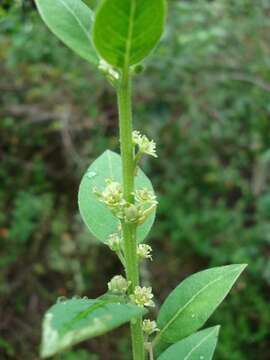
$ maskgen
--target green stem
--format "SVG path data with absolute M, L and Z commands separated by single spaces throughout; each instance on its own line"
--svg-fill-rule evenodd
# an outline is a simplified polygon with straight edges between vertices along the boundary
M 134 201 L 133 192 L 134 194 L 134 152 L 132 140 L 132 103 L 131 80 L 128 67 L 123 70 L 120 83 L 117 89 L 118 104 L 119 112 L 120 141 L 122 165 L 123 187 L 123 191 L 125 200 L 131 203 Z M 122 228 L 124 244 L 124 249 L 127 279 L 131 282 L 131 291 L 133 291 L 135 287 L 139 285 L 139 271 L 137 255 L 136 232 L 136 226 L 134 225 L 122 222 Z M 131 331 L 133 355 L 133 360 L 144 360 L 145 356 L 144 345 L 144 340 L 142 330 L 142 317 L 134 321 L 131 322 Z

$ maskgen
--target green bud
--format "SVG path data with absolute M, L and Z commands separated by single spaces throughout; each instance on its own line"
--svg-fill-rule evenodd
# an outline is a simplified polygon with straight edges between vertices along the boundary
M 126 222 L 131 223 L 136 223 L 138 221 L 138 217 L 139 213 L 137 207 L 135 205 L 131 204 L 127 206 L 124 211 L 124 218 Z
M 139 64 L 135 65 L 132 69 L 132 70 L 134 74 L 140 74 L 145 70 L 145 66 L 141 64 Z
M 113 233 L 115 234 L 110 234 L 107 240 L 107 243 L 110 248 L 112 251 L 116 251 L 116 252 L 120 250 L 121 248 L 121 239 L 117 233 Z

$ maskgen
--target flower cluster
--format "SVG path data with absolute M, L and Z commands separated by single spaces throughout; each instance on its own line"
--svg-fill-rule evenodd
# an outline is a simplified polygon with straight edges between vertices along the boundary
M 149 140 L 145 135 L 141 135 L 139 131 L 133 131 L 132 136 L 133 140 L 133 144 L 136 146 L 138 146 L 138 153 L 145 154 L 147 154 L 156 158 L 157 158 L 156 149 L 156 144 L 153 140 Z
M 121 275 L 117 275 L 113 277 L 110 282 L 108 282 L 108 290 L 114 293 L 120 293 L 125 294 L 127 291 L 129 286 L 129 282 L 122 276 Z
M 123 196 L 123 191 L 121 183 L 116 182 L 111 179 L 107 179 L 106 182 L 107 185 L 104 190 L 99 190 L 95 188 L 93 191 L 98 197 L 101 202 L 105 204 L 116 217 L 122 221 L 129 223 L 133 223 L 139 225 L 145 222 L 147 218 L 155 209 L 157 205 L 157 201 L 153 191 L 146 189 L 136 190 L 133 195 L 135 203 L 131 204 L 126 201 Z
M 151 287 L 144 287 L 136 286 L 134 290 L 134 293 L 130 295 L 130 298 L 133 303 L 141 307 L 147 306 L 150 307 L 154 307 L 155 305 L 153 301 L 152 300 L 153 296 Z
M 144 259 L 148 259 L 152 260 L 152 250 L 151 246 L 150 246 L 146 244 L 139 244 L 137 248 L 137 254 L 139 258 Z
M 156 332 L 160 331 L 157 326 L 157 325 L 156 321 L 152 321 L 149 319 L 145 319 L 142 324 L 142 329 L 146 336 L 148 336 Z

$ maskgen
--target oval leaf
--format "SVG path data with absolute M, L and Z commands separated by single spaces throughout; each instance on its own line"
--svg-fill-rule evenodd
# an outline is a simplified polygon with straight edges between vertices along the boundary
M 146 0 L 103 0 L 96 13 L 93 30 L 93 40 L 97 50 L 103 59 L 104 59 L 110 64 L 116 67 L 121 68 L 135 64 L 143 60 L 156 45 L 163 31 L 165 19 L 166 7 L 165 0 Z
M 104 243 L 107 241 L 109 235 L 117 232 L 120 222 L 109 210 L 106 205 L 100 202 L 98 198 L 93 192 L 93 188 L 103 189 L 106 185 L 105 180 L 109 178 L 121 183 L 122 181 L 122 172 L 121 157 L 117 154 L 111 151 L 107 150 L 91 165 L 83 177 L 79 189 L 79 207 L 81 215 L 85 223 L 92 234 Z M 145 222 L 137 228 L 137 241 L 142 242 L 152 227 L 155 217 L 154 211 Z M 135 186 L 137 189 L 146 188 L 153 191 L 152 185 L 150 181 L 143 172 L 139 170 L 135 179 Z
M 212 360 L 214 352 L 216 347 L 220 326 L 216 326 L 201 331 L 194 334 L 178 342 L 167 349 L 162 355 L 158 357 L 158 360 Z
M 42 335 L 41 356 L 45 358 L 49 357 L 87 339 L 101 335 L 129 321 L 133 318 L 143 315 L 146 311 L 142 308 L 131 304 L 125 304 L 115 303 L 101 299 L 94 300 L 86 299 L 72 299 L 55 304 L 49 309 L 45 315 L 43 323 Z
M 42 18 L 51 31 L 64 43 L 75 52 L 90 63 L 98 64 L 98 58 L 96 52 L 91 43 L 91 33 L 90 35 L 93 14 L 89 7 L 80 0 L 35 0 L 39 12 Z
M 172 292 L 165 301 L 160 310 L 158 317 L 158 326 L 161 330 L 155 340 L 156 344 L 160 339 L 170 343 L 180 340 L 196 331 L 204 324 L 228 293 L 239 276 L 247 265 L 233 265 L 218 267 L 199 272 L 189 277 L 178 286 Z

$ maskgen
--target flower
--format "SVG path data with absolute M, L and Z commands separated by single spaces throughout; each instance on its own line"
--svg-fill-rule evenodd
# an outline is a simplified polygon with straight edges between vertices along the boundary
M 137 254 L 139 258 L 144 259 L 148 259 L 152 260 L 152 256 L 151 254 L 152 250 L 151 246 L 150 246 L 146 244 L 139 244 L 137 248 Z
M 117 275 L 113 277 L 110 282 L 108 282 L 108 290 L 114 293 L 126 293 L 126 290 L 127 292 L 129 286 L 129 282 L 122 276 L 121 275 Z
M 141 135 L 139 131 L 133 131 L 132 136 L 133 140 L 133 144 L 138 146 L 139 148 L 139 152 L 143 154 L 147 154 L 156 158 L 157 158 L 156 149 L 156 144 L 153 140 L 149 140 L 145 135 Z
M 149 319 L 145 319 L 142 324 L 142 328 L 144 333 L 148 336 L 155 332 L 156 332 L 160 331 L 157 326 L 157 325 L 156 321 L 152 321 Z
M 98 196 L 99 200 L 105 204 L 111 210 L 113 214 L 122 219 L 123 215 L 122 211 L 123 207 L 126 203 L 123 197 L 123 192 L 122 185 L 119 183 L 110 179 L 106 179 L 106 183 L 107 185 L 104 190 L 101 191 L 95 188 L 93 190 L 94 193 Z
M 156 306 L 152 300 L 153 296 L 151 287 L 144 287 L 136 286 L 134 290 L 134 293 L 130 295 L 130 298 L 133 303 L 141 307 L 147 306 L 152 307 Z
M 157 200 L 156 196 L 153 191 L 146 188 L 142 188 L 144 189 L 136 190 L 134 193 L 135 201 L 136 201 L 141 204 L 149 203 L 152 204 L 157 204 Z

